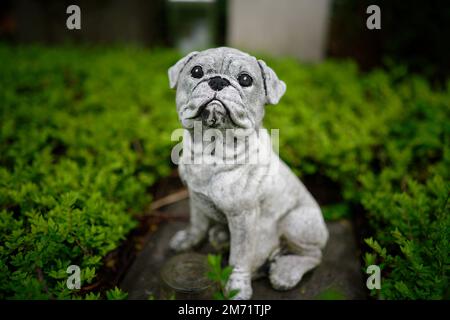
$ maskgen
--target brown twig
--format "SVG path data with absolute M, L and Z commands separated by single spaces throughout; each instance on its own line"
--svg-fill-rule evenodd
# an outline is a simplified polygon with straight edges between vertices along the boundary
M 98 281 L 94 283 L 86 286 L 84 286 L 79 290 L 82 292 L 88 292 L 98 287 L 102 282 L 103 281 Z
M 52 294 L 49 293 L 48 287 L 46 281 L 45 281 L 43 273 L 41 268 L 37 266 L 36 271 L 38 279 L 39 282 L 43 284 L 43 288 L 46 293 L 50 295 L 50 299 L 54 299 L 53 298 Z
M 160 208 L 174 203 L 188 198 L 188 191 L 187 189 L 183 189 L 176 192 L 153 202 L 145 213 L 146 215 Z
M 151 213 L 151 216 L 160 220 L 186 220 L 188 219 L 188 215 L 186 214 L 172 215 L 174 214 L 167 214 L 163 212 L 156 210 Z

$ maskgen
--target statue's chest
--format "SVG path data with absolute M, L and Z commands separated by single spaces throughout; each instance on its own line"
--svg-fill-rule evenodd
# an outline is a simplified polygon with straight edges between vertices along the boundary
M 212 165 L 196 164 L 190 164 L 186 165 L 180 166 L 180 173 L 183 179 L 187 184 L 190 189 L 194 191 L 202 194 L 207 196 L 207 192 L 217 173 L 217 169 Z
M 248 170 L 244 167 L 227 168 L 211 165 L 184 165 L 180 171 L 189 188 L 193 191 L 201 194 L 209 199 L 214 205 L 218 209 L 222 211 L 238 210 L 239 208 L 243 209 L 255 201 L 256 195 L 256 190 L 254 190 L 252 181 L 254 177 L 249 176 Z

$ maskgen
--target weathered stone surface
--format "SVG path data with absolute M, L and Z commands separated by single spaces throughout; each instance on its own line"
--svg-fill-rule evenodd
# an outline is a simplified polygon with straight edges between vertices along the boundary
M 306 274 L 299 284 L 294 289 L 287 291 L 276 291 L 272 289 L 267 277 L 253 281 L 253 294 L 252 299 L 314 299 L 329 298 L 362 299 L 366 298 L 366 294 L 352 226 L 348 220 L 327 223 L 330 234 L 330 238 L 324 251 L 322 263 L 314 270 Z M 160 272 L 165 263 L 175 254 L 169 250 L 169 241 L 176 232 L 186 227 L 188 223 L 189 211 L 188 201 L 185 200 L 165 208 L 164 213 L 169 217 L 176 217 L 176 219 L 169 219 L 168 222 L 161 223 L 138 256 L 120 285 L 121 288 L 129 293 L 129 299 L 148 299 L 150 295 L 156 298 L 172 298 L 173 294 L 161 280 Z M 177 293 L 175 298 L 186 299 L 201 299 L 210 297 L 210 292 L 198 293 Z M 210 245 L 206 244 L 197 252 L 205 253 L 214 252 Z
M 178 231 L 170 241 L 170 247 L 177 252 L 195 249 L 208 235 L 213 243 L 223 243 L 230 234 L 229 262 L 234 267 L 226 284 L 226 292 L 237 291 L 234 300 L 249 300 L 253 293 L 251 281 L 270 258 L 269 277 L 272 288 L 279 290 L 289 290 L 294 288 L 308 271 L 320 264 L 323 249 L 328 239 L 328 230 L 317 202 L 301 181 L 280 158 L 273 148 L 269 132 L 262 128 L 265 106 L 277 104 L 286 91 L 286 85 L 264 61 L 234 48 L 221 47 L 188 54 L 168 69 L 170 88 L 176 88 L 176 104 L 179 119 L 184 129 L 183 142 L 183 151 L 178 164 L 179 175 L 189 189 L 190 203 L 190 223 L 187 229 Z M 280 242 L 285 243 L 290 249 L 290 254 L 279 254 Z

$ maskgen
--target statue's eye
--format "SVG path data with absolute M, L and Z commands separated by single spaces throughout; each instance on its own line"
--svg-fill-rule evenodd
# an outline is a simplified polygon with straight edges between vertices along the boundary
M 196 79 L 202 78 L 204 74 L 203 70 L 201 66 L 196 66 L 194 67 L 193 67 L 191 71 L 191 76 L 194 78 L 198 78 Z
M 239 84 L 243 87 L 248 87 L 252 85 L 253 81 L 252 77 L 249 75 L 245 73 L 243 73 L 238 76 L 238 80 Z

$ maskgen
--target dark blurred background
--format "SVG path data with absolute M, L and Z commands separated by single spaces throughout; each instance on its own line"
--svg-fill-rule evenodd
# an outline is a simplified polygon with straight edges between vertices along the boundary
M 74 43 L 95 44 L 136 44 L 151 47 L 161 46 L 177 48 L 184 53 L 192 50 L 224 45 L 276 56 L 293 56 L 305 62 L 318 62 L 328 57 L 349 58 L 356 60 L 362 70 L 400 64 L 406 66 L 410 72 L 421 73 L 437 84 L 447 78 L 450 70 L 450 2 L 442 0 L 423 1 L 377 0 L 165 0 L 99 0 L 95 1 L 81 0 L 0 0 L 0 40 L 16 44 L 37 42 L 48 44 Z M 66 25 L 66 7 L 76 3 L 81 9 L 82 30 L 67 30 Z M 366 26 L 366 9 L 371 3 L 381 7 L 381 30 L 368 30 Z

